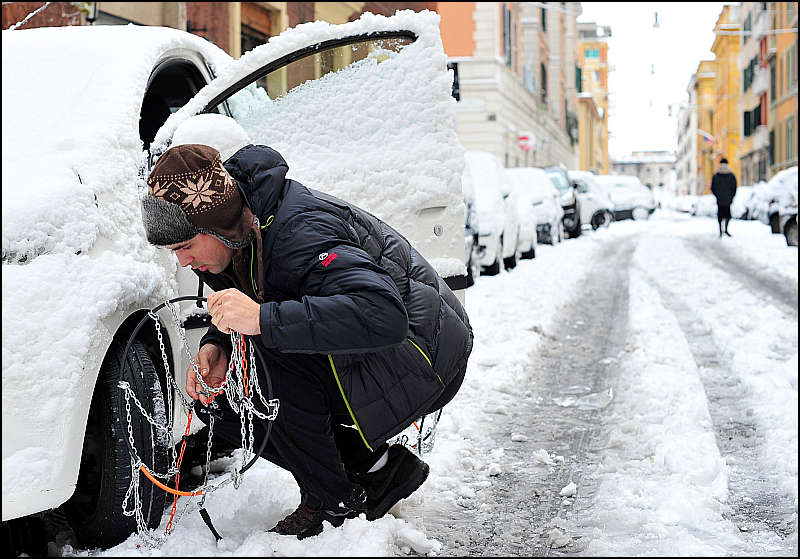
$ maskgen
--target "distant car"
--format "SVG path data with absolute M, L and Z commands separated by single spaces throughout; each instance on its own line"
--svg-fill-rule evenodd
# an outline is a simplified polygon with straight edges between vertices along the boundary
M 547 174 L 553 184 L 560 193 L 560 201 L 563 211 L 562 221 L 564 230 L 570 238 L 578 237 L 581 233 L 581 215 L 580 202 L 575 188 L 570 181 L 566 168 L 562 164 L 545 168 Z
M 480 253 L 481 275 L 496 275 L 504 267 L 509 268 L 516 264 L 518 237 L 517 213 L 514 204 L 508 202 L 513 194 L 513 190 L 504 170 L 495 156 L 487 152 L 479 151 L 466 151 L 465 156 L 465 173 L 470 173 L 475 193 L 479 224 Z M 516 203 L 515 195 L 511 202 Z
M 773 179 L 782 174 L 780 179 L 781 187 L 776 203 L 777 207 L 778 221 L 780 232 L 784 234 L 788 246 L 798 246 L 798 168 L 795 166 L 778 173 Z
M 748 216 L 749 212 L 748 203 L 753 194 L 754 190 L 754 186 L 741 186 L 737 188 L 731 207 L 731 212 L 732 218 L 737 219 L 746 220 L 750 218 Z
M 708 217 L 716 217 L 717 213 L 717 206 L 716 197 L 712 194 L 705 194 L 707 195 L 698 196 L 691 205 L 689 213 L 693 216 Z
M 590 172 L 574 170 L 568 172 L 570 180 L 577 185 L 577 192 L 580 200 L 581 214 L 581 223 L 590 225 L 594 231 L 602 226 L 608 227 L 614 219 L 614 205 L 606 188 L 597 182 L 594 174 Z
M 759 218 L 770 226 L 773 234 L 780 234 L 784 233 L 784 227 L 797 212 L 798 173 L 797 165 L 778 172 L 768 181 L 765 187 L 761 192 L 762 196 L 760 201 Z
M 537 235 L 537 244 L 548 244 L 552 245 L 562 242 L 564 233 L 562 220 L 563 212 L 560 200 L 560 194 L 547 174 L 543 169 L 530 167 L 508 169 L 507 172 L 513 174 L 519 183 L 529 190 L 533 207 L 533 211 L 537 221 L 536 231 Z
M 520 258 L 525 259 L 531 259 L 535 258 L 537 245 L 537 232 L 538 218 L 534 210 L 534 192 L 526 185 L 523 177 L 517 172 L 517 168 L 506 169 L 506 175 L 510 178 L 516 194 L 519 225 L 519 234 L 518 249 L 520 253 Z
M 615 207 L 614 212 L 614 217 L 617 221 L 626 219 L 645 220 L 655 211 L 656 205 L 652 191 L 641 183 L 636 176 L 628 175 L 597 175 L 596 180 L 609 189 L 609 193 Z
M 480 246 L 477 203 L 475 195 L 475 191 L 471 175 L 466 169 L 462 174 L 462 191 L 464 198 L 466 208 L 465 215 L 465 259 L 467 271 L 467 287 L 474 285 L 476 279 L 480 274 Z

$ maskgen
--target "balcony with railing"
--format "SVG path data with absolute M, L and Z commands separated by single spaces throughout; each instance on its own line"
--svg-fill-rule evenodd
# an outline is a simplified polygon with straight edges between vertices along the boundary
M 769 34 L 770 28 L 770 16 L 768 11 L 759 9 L 753 27 L 753 38 L 758 41 Z

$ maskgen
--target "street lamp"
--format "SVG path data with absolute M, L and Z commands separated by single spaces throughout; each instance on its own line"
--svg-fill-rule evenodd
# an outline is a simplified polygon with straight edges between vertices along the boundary
M 658 19 L 658 14 L 656 10 L 655 15 L 655 19 L 654 23 L 652 27 L 655 28 L 660 28 L 660 25 Z

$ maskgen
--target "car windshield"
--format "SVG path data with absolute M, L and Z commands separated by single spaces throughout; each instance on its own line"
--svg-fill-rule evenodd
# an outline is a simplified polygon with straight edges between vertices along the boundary
M 551 171 L 546 171 L 548 176 L 555 187 L 562 193 L 569 190 L 570 186 L 562 173 L 556 170 Z

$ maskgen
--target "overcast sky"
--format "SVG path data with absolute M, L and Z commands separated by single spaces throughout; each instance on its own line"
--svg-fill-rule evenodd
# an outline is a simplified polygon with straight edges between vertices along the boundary
M 641 150 L 676 150 L 676 104 L 688 100 L 687 85 L 700 60 L 714 58 L 711 49 L 714 38 L 713 28 L 725 2 L 664 3 L 660 2 L 582 2 L 583 12 L 578 21 L 590 21 L 610 26 L 612 35 L 609 41 L 609 62 L 614 68 L 609 77 L 610 102 L 609 115 L 609 156 L 619 157 Z M 660 28 L 653 28 L 656 11 Z M 670 103 L 675 103 L 671 117 L 668 113 Z

